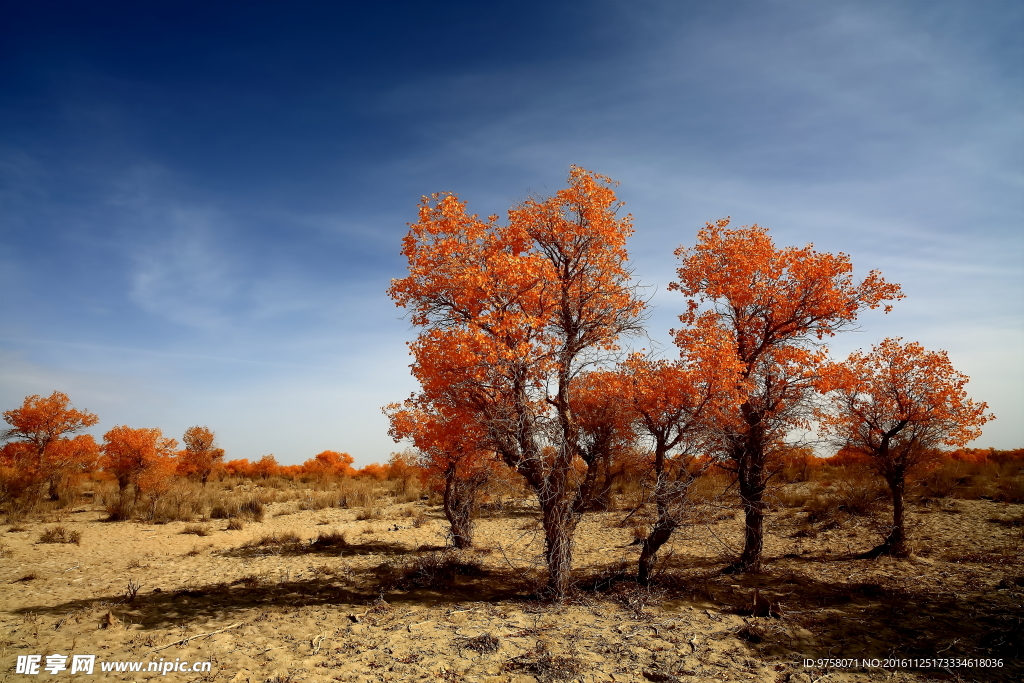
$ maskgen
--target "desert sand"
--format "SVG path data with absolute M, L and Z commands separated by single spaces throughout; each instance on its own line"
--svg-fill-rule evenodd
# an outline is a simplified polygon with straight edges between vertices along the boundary
M 414 560 L 442 552 L 448 527 L 439 508 L 418 504 L 388 506 L 377 519 L 357 519 L 360 510 L 293 511 L 289 502 L 270 505 L 264 521 L 228 532 L 226 519 L 200 522 L 208 536 L 181 533 L 197 523 L 104 522 L 100 508 L 79 507 L 57 520 L 24 522 L 0 532 L 0 680 L 142 680 L 251 682 L 346 681 L 532 682 L 537 681 L 747 681 L 808 683 L 849 681 L 1024 680 L 1021 654 L 1024 583 L 1022 506 L 988 501 L 941 500 L 911 510 L 911 532 L 919 551 L 912 560 L 854 559 L 878 541 L 878 519 L 853 518 L 815 528 L 799 510 L 778 510 L 770 518 L 766 543 L 767 569 L 763 575 L 725 575 L 720 572 L 740 544 L 740 515 L 714 510 L 701 522 L 681 528 L 663 555 L 659 586 L 646 590 L 620 578 L 621 570 L 634 571 L 638 550 L 623 511 L 587 514 L 579 527 L 575 557 L 581 589 L 566 604 L 552 605 L 531 597 L 539 582 L 543 539 L 529 506 L 477 521 L 476 550 L 448 556 L 480 568 L 422 588 L 396 580 Z M 1003 666 L 913 666 L 913 661 L 886 668 L 855 664 L 888 659 L 981 658 L 1000 660 Z M 69 655 L 65 671 L 33 675 L 15 673 L 19 655 Z M 148 662 L 210 662 L 210 672 L 147 672 Z M 44 530 L 57 524 L 82 534 L 80 543 L 37 543 Z M 771 602 L 779 616 L 749 616 L 754 587 Z M 71 655 L 96 654 L 95 673 L 71 673 Z M 295 533 L 303 543 L 244 546 L 274 533 Z M 143 662 L 142 672 L 101 672 L 101 662 Z M 320 548 L 308 542 L 329 531 L 344 533 L 346 544 Z M 427 521 L 414 525 L 409 505 L 425 511 Z

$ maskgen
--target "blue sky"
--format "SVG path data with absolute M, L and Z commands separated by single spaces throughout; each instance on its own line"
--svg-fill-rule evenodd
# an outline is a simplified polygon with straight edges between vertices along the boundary
M 61 391 L 102 418 L 97 435 L 117 424 L 158 428 L 177 438 L 191 424 L 209 425 L 231 458 L 275 454 L 281 462 L 298 463 L 325 449 L 349 451 L 360 464 L 385 460 L 394 449 L 380 407 L 413 391 L 405 345 L 414 333 L 384 293 L 390 279 L 405 273 L 399 247 L 421 194 L 453 190 L 479 214 L 502 213 L 522 198 L 562 188 L 571 163 L 614 177 L 637 227 L 630 249 L 636 274 L 652 295 L 651 337 L 665 345 L 684 300 L 664 287 L 674 278 L 674 248 L 693 244 L 698 228 L 721 216 L 768 227 L 777 242 L 849 253 L 859 273 L 878 268 L 908 294 L 891 315 L 865 314 L 860 329 L 832 341 L 837 356 L 894 334 L 948 351 L 956 367 L 971 376 L 970 392 L 998 415 L 974 446 L 1024 447 L 1024 5 L 1018 2 L 653 2 L 16 2 L 0 1 L 0 408 L 14 408 L 27 395 Z

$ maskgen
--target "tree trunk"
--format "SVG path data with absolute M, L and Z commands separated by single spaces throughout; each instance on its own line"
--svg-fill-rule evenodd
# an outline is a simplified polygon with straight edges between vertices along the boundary
M 893 528 L 886 541 L 892 555 L 899 557 L 905 557 L 910 554 L 910 550 L 906 535 L 904 494 L 905 490 L 905 474 L 901 473 L 888 482 L 893 498 Z
M 763 491 L 742 495 L 742 503 L 745 515 L 744 534 L 744 549 L 738 561 L 733 567 L 738 571 L 751 572 L 760 572 L 762 568 L 763 538 L 763 525 L 765 517 L 765 505 L 762 499 Z
M 763 499 L 765 487 L 764 475 L 765 469 L 765 457 L 764 450 L 756 439 L 748 439 L 743 452 L 736 458 L 739 489 L 744 516 L 744 548 L 740 557 L 729 569 L 740 572 L 760 572 L 762 568 L 763 540 L 763 526 L 766 515 L 766 506 Z
M 444 510 L 450 525 L 453 546 L 459 549 L 464 549 L 472 547 L 473 541 L 473 515 L 476 509 L 478 490 L 486 480 L 486 476 L 482 474 L 474 474 L 465 479 L 459 479 L 457 469 L 457 462 L 452 462 L 445 471 L 445 487 L 443 497 Z
M 674 530 L 679 524 L 672 512 L 672 504 L 681 502 L 675 499 L 684 494 L 685 490 L 677 490 L 679 482 L 669 481 L 669 475 L 666 471 L 667 444 L 662 436 L 657 436 L 654 467 L 655 471 L 655 482 L 654 493 L 658 516 L 653 528 L 643 543 L 638 565 L 638 581 L 643 585 L 649 584 L 657 552 L 670 538 Z
M 638 582 L 643 585 L 649 585 L 653 568 L 658 550 L 669 540 L 674 530 L 677 526 L 677 522 L 667 516 L 659 514 L 659 518 L 651 532 L 643 543 L 638 568 Z
M 574 533 L 579 517 L 565 495 L 552 497 L 546 504 L 542 501 L 542 522 L 545 533 L 546 546 L 545 551 L 548 570 L 547 597 L 556 600 L 561 600 L 567 597 L 571 584 L 571 575 Z
M 861 558 L 869 559 L 884 555 L 890 555 L 894 557 L 907 557 L 912 553 L 907 537 L 905 519 L 905 480 L 906 472 L 898 470 L 886 477 L 893 500 L 893 522 L 891 530 L 882 544 L 861 555 Z

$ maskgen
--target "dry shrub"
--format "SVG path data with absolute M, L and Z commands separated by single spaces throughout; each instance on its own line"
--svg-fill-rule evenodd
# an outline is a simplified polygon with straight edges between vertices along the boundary
M 994 498 L 1000 502 L 1013 503 L 1024 503 L 1024 476 L 1015 476 L 1017 477 L 1005 478 L 999 482 L 997 491 Z
M 752 644 L 759 644 L 768 638 L 771 632 L 768 626 L 760 620 L 746 620 L 743 626 L 739 628 L 736 632 L 737 637 Z
M 265 583 L 264 577 L 254 574 L 250 574 L 235 580 L 230 583 L 230 585 L 242 585 L 248 588 L 257 588 Z
M 415 515 L 412 519 L 412 523 L 414 528 L 421 528 L 429 521 L 428 518 L 423 510 L 418 510 Z
M 246 497 L 240 504 L 238 516 L 254 522 L 262 522 L 264 518 L 265 512 L 264 504 L 256 495 Z
M 240 531 L 244 529 L 244 525 L 241 519 L 236 517 L 229 519 L 226 529 L 226 531 Z
M 56 526 L 45 529 L 40 537 L 38 543 L 63 543 L 80 545 L 82 535 L 80 531 L 70 530 L 62 526 Z
M 244 549 L 263 548 L 267 548 L 279 551 L 281 550 L 292 549 L 296 550 L 302 547 L 303 542 L 300 536 L 292 530 L 276 533 L 266 534 L 259 538 L 251 540 L 239 547 Z
M 42 578 L 38 572 L 34 571 L 29 571 L 13 581 L 12 583 L 25 582 L 33 581 Z
M 319 550 L 328 549 L 347 548 L 350 544 L 345 533 L 332 528 L 330 532 L 320 532 L 315 540 L 311 541 L 311 548 Z
M 574 678 L 584 671 L 585 665 L 578 655 L 571 652 L 564 655 L 556 655 L 551 653 L 543 642 L 538 642 L 536 647 L 521 655 L 511 658 L 503 667 L 506 672 L 513 672 L 522 673 L 534 676 L 543 683 L 568 680 Z
M 771 501 L 777 506 L 783 508 L 803 508 L 813 496 L 807 485 L 793 485 L 783 486 L 772 492 Z
M 346 509 L 363 508 L 371 505 L 381 498 L 378 492 L 376 482 L 363 479 L 345 479 L 340 482 L 338 496 L 338 506 Z
M 211 504 L 209 517 L 213 519 L 231 519 L 238 518 L 255 522 L 262 522 L 265 515 L 265 509 L 264 502 L 258 494 L 244 494 L 240 495 L 222 494 Z
M 691 501 L 695 503 L 710 503 L 720 501 L 724 496 L 731 495 L 726 493 L 733 481 L 733 475 L 724 472 L 710 471 L 697 478 L 691 486 L 688 492 Z
M 381 519 L 383 516 L 382 510 L 378 507 L 374 506 L 375 507 L 365 507 L 358 511 L 355 519 L 360 521 Z
M 320 510 L 337 506 L 339 502 L 339 495 L 335 492 L 307 492 L 305 496 L 299 502 L 297 507 L 301 510 Z
M 209 528 L 203 525 L 195 524 L 191 524 L 185 526 L 180 532 L 180 534 L 191 534 L 202 537 L 211 535 L 211 532 Z
M 4 558 L 9 557 L 13 554 L 9 547 L 6 543 L 0 542 L 0 558 Z
M 500 650 L 500 643 L 499 639 L 489 633 L 478 636 L 469 638 L 462 638 L 457 641 L 459 647 L 471 650 L 481 654 L 491 654 Z
M 161 490 L 153 491 L 146 494 L 144 504 L 139 511 L 144 520 L 159 523 L 178 521 L 190 522 L 197 516 L 202 516 L 207 506 L 206 502 L 207 494 L 201 485 L 188 479 L 178 479 L 175 483 Z
M 923 496 L 938 498 L 985 499 L 1013 503 L 1024 503 L 1024 462 L 1016 460 L 1004 462 L 971 462 L 952 459 L 943 459 L 927 471 L 917 476 L 915 489 Z
M 917 481 L 918 490 L 924 495 L 934 498 L 940 498 L 955 497 L 955 494 L 966 488 L 970 481 L 968 472 L 970 464 L 959 461 L 943 461 L 919 477 Z
M 851 479 L 828 482 L 828 486 L 820 485 L 811 490 L 803 506 L 809 524 L 819 524 L 823 529 L 842 527 L 850 517 L 867 517 L 876 513 L 884 501 L 889 498 L 888 490 L 881 482 L 871 479 L 852 478 Z
M 468 554 L 452 550 L 439 552 L 431 552 L 399 564 L 385 563 L 378 567 L 377 572 L 380 578 L 382 590 L 441 589 L 452 586 L 458 576 L 480 577 L 488 573 L 482 568 L 480 560 Z

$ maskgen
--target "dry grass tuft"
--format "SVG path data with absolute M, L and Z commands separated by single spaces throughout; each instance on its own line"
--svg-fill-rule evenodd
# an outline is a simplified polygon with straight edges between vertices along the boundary
M 197 524 L 191 524 L 184 527 L 180 532 L 180 534 L 192 534 L 201 537 L 205 537 L 211 535 L 211 530 L 205 526 Z
M 240 531 L 244 529 L 244 525 L 241 519 L 236 517 L 230 519 L 225 529 L 227 531 Z
M 80 545 L 82 535 L 80 531 L 74 530 L 70 530 L 60 525 L 45 529 L 39 539 L 38 543 L 42 544 L 49 543 L 63 543 Z
M 265 548 L 275 552 L 280 552 L 286 550 L 298 550 L 302 548 L 303 544 L 302 538 L 294 531 L 285 531 L 278 533 L 266 534 L 256 539 L 250 540 L 239 547 L 243 549 L 248 549 Z
M 371 520 L 377 520 L 382 518 L 383 514 L 381 508 L 374 506 L 366 507 L 359 510 L 356 515 L 356 520 L 362 521 Z
M 429 520 L 425 513 L 421 508 L 415 512 L 417 513 L 412 517 L 412 524 L 414 528 L 421 528 L 426 525 Z
M 350 544 L 345 533 L 333 529 L 329 531 L 318 533 L 317 538 L 311 542 L 310 547 L 316 549 L 320 550 L 327 549 L 347 548 Z

